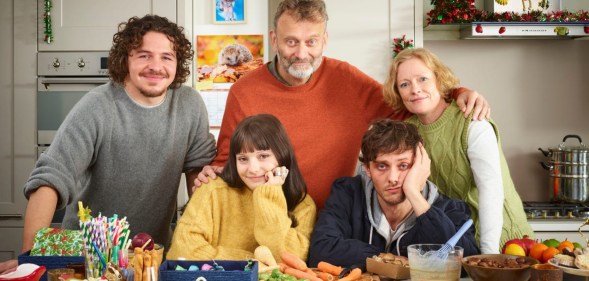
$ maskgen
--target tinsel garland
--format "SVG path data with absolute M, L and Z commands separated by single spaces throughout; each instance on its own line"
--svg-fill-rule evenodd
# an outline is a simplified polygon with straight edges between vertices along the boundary
M 493 13 L 475 8 L 474 0 L 431 0 L 431 4 L 436 6 L 432 10 L 428 12 L 427 25 L 434 24 L 448 24 L 478 22 L 589 22 L 589 12 L 581 10 L 576 12 L 572 12 L 565 10 L 560 10 L 548 13 L 541 11 L 532 11 L 521 14 L 514 12 Z
M 49 44 L 53 41 L 52 20 L 51 16 L 52 4 L 52 0 L 45 0 L 44 3 L 44 25 L 45 23 L 44 32 L 45 36 L 44 37 L 44 41 Z

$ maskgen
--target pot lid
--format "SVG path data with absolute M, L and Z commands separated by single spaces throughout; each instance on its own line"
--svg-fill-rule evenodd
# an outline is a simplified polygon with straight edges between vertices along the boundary
M 566 151 L 571 151 L 586 152 L 589 150 L 582 141 L 579 135 L 566 135 L 563 139 L 562 143 L 556 148 L 551 150 Z M 565 143 L 568 138 L 577 138 L 579 141 L 579 145 L 573 146 L 567 146 Z

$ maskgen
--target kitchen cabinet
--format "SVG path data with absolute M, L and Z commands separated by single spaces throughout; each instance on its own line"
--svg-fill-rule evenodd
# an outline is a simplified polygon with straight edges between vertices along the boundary
M 39 51 L 104 51 L 110 50 L 113 34 L 117 32 L 117 27 L 119 23 L 127 21 L 130 17 L 135 16 L 141 17 L 147 14 L 155 14 L 166 17 L 173 22 L 177 22 L 176 11 L 176 1 L 162 0 L 127 0 L 123 1 L 113 0 L 68 0 L 52 1 L 53 5 L 51 12 L 53 40 L 50 44 L 44 41 L 44 32 L 45 24 L 43 19 L 44 9 L 44 0 L 38 0 L 39 17 L 38 24 L 38 45 Z
M 0 132 L 0 197 L 0 251 L 0 260 L 16 257 L 20 252 L 22 245 L 22 231 L 26 200 L 23 195 L 23 187 L 35 162 L 35 112 L 34 114 L 36 83 L 36 38 L 37 0 L 0 0 L 0 35 L 2 39 L 0 45 L 0 55 L 3 59 L 0 69 Z

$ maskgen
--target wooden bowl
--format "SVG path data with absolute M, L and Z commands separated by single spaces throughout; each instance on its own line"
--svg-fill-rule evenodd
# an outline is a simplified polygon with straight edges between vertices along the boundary
M 529 281 L 531 270 L 531 265 L 537 264 L 540 262 L 533 258 L 502 254 L 483 254 L 481 255 L 477 255 L 466 257 L 464 257 L 462 263 L 463 267 L 473 281 L 490 281 L 494 280 L 525 281 Z M 518 258 L 523 258 L 524 262 L 527 266 L 520 268 L 513 268 L 505 267 L 501 268 L 497 267 L 489 267 L 478 265 L 473 265 L 467 261 L 472 261 L 473 258 L 477 258 L 481 260 L 486 259 L 503 265 L 508 260 L 514 260 Z

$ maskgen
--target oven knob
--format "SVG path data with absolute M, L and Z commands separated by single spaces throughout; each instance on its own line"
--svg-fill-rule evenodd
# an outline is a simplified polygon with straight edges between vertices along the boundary
M 555 211 L 554 216 L 556 218 L 560 218 L 560 212 L 559 211 Z
M 542 216 L 543 218 L 547 218 L 547 213 L 549 213 L 545 210 L 542 211 Z
M 81 57 L 77 64 L 79 68 L 83 68 L 85 67 L 85 63 L 83 59 Z
M 60 63 L 58 58 L 55 58 L 52 65 L 53 65 L 54 68 L 58 68 L 60 67 Z
M 572 211 L 568 211 L 567 216 L 567 217 L 572 219 L 573 218 L 574 218 L 573 212 Z

